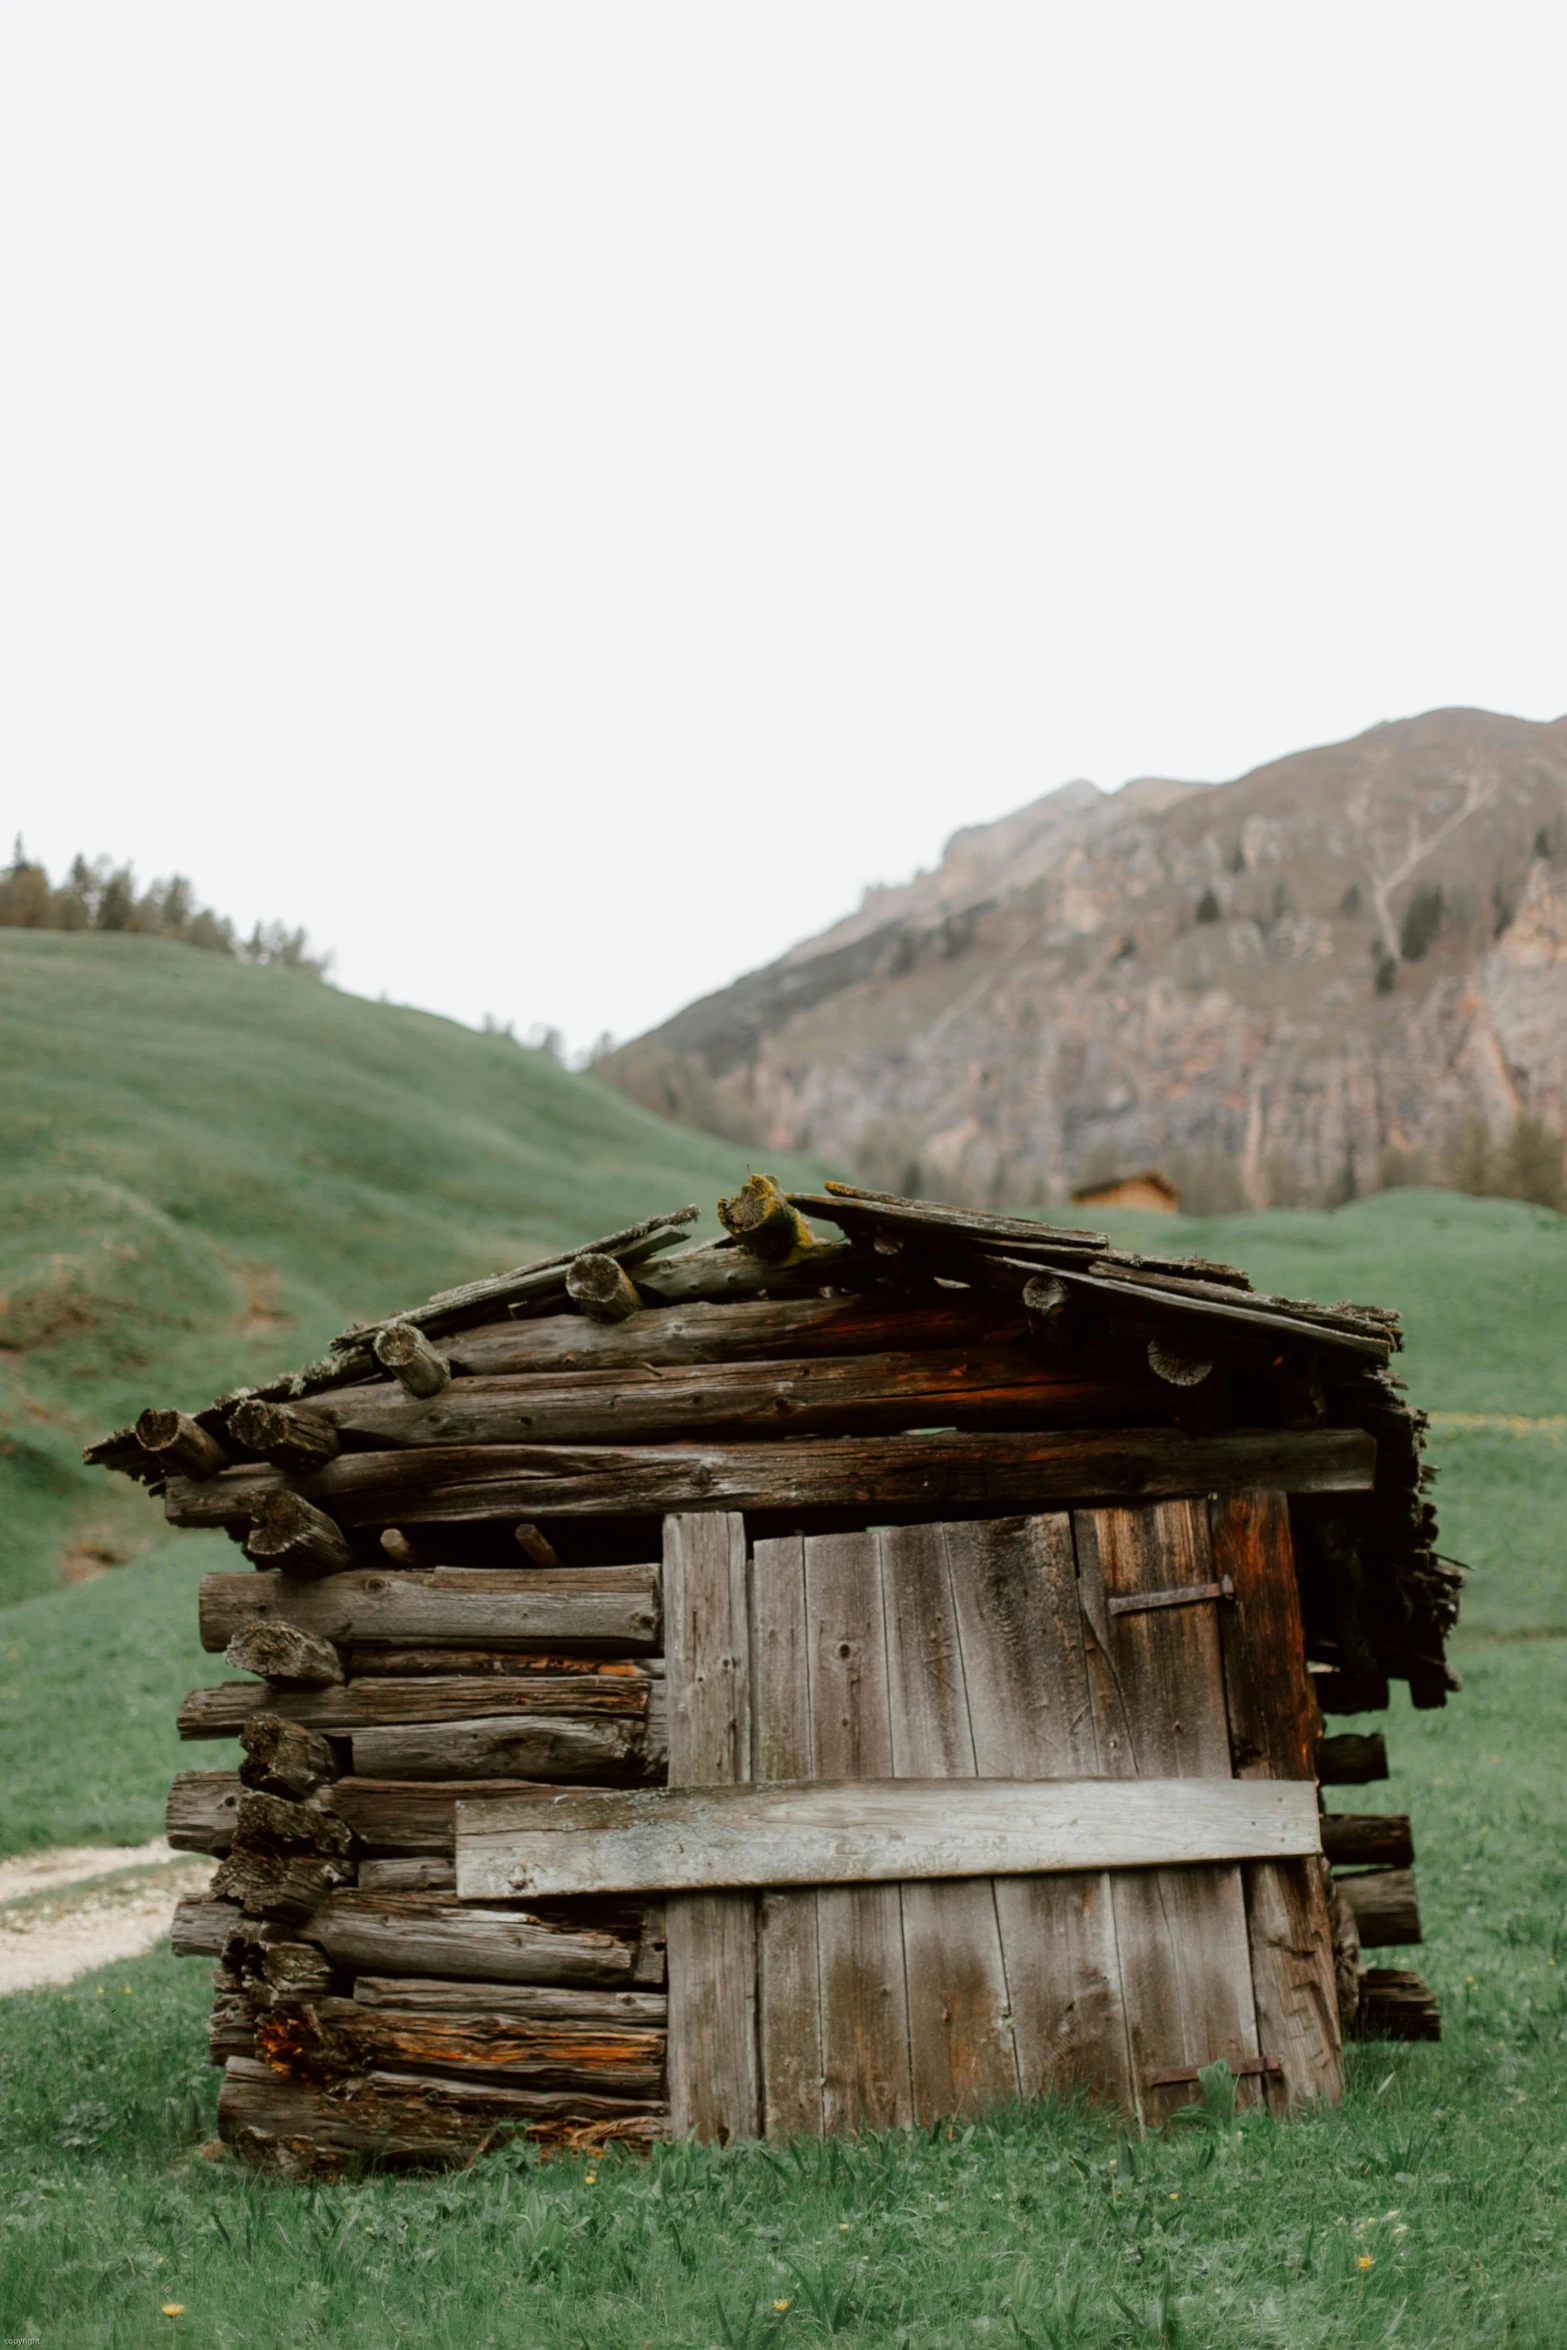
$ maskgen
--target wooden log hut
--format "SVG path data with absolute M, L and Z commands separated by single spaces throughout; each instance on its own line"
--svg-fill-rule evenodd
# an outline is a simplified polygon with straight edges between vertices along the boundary
M 1435 1553 L 1418 1414 L 1387 1367 L 1401 1337 L 1390 1313 L 1261 1296 L 1234 1267 L 1114 1251 L 1103 1236 L 837 1186 L 803 1197 L 756 1175 L 721 1208 L 722 1239 L 684 1247 L 689 1208 L 348 1332 L 303 1372 L 192 1415 L 154 1409 L 87 1455 L 160 1489 L 171 1523 L 226 1529 L 249 1563 L 201 1585 L 201 1639 L 241 1675 L 191 1693 L 181 1734 L 240 1739 L 240 1772 L 184 1772 L 169 1798 L 170 1840 L 218 1858 L 209 1896 L 181 1906 L 174 1947 L 219 1960 L 211 2034 L 223 2132 L 248 2162 L 322 2173 L 366 2157 L 416 2164 L 466 2160 L 507 2132 L 572 2146 L 690 2132 L 717 2140 L 922 2123 L 1021 2095 L 1080 2090 L 1152 2122 L 1195 2095 L 1199 2068 L 1220 2057 L 1270 2107 L 1338 2095 L 1345 2034 L 1436 2035 L 1436 2006 L 1419 1977 L 1360 1956 L 1420 1939 L 1407 1818 L 1330 1809 L 1322 1791 L 1386 1775 L 1382 1738 L 1324 1734 L 1323 1715 L 1385 1706 L 1393 1677 L 1425 1708 L 1445 1702 L 1458 1577 Z

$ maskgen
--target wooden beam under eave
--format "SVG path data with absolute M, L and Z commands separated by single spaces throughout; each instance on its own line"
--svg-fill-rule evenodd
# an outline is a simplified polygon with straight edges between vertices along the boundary
M 1266 1488 L 1289 1494 L 1367 1491 L 1375 1480 L 1376 1440 L 1360 1429 L 1242 1430 L 1201 1438 L 1158 1427 L 1110 1430 L 874 1437 L 701 1446 L 457 1446 L 343 1455 L 308 1483 L 308 1496 L 345 1526 L 721 1511 L 917 1508 L 944 1515 L 970 1510 L 996 1514 L 1075 1504 L 1113 1505 Z M 254 1513 L 256 1472 L 232 1471 L 204 1482 L 170 1479 L 165 1506 L 172 1523 L 222 1525 Z

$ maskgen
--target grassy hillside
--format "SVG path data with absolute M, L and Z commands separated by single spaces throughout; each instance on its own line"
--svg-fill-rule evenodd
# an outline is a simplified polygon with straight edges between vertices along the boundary
M 712 1206 L 746 1169 L 737 1149 L 666 1123 L 541 1055 L 418 1011 L 352 998 L 283 968 L 255 968 L 143 936 L 0 932 L 0 1606 L 52 1589 L 72 1573 L 161 1541 L 161 1517 L 126 1484 L 81 1469 L 80 1445 L 153 1401 L 189 1404 L 305 1360 L 346 1324 L 688 1199 Z

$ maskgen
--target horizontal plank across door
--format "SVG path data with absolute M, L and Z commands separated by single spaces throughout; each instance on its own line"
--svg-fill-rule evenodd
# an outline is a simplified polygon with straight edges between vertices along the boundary
M 565 1793 L 544 1803 L 464 1802 L 457 1807 L 458 1896 L 465 1900 L 802 1885 L 829 1885 L 1151 1867 L 1309 1854 L 1321 1850 L 1315 1791 L 1310 1783 L 1178 1778 L 1031 1781 L 944 1778 L 793 1782 L 608 1793 Z

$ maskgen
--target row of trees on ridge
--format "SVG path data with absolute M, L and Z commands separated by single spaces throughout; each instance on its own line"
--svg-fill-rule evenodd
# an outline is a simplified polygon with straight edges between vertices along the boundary
M 91 862 L 79 854 L 58 886 L 52 882 L 45 866 L 28 857 L 18 836 L 10 865 L 0 872 L 0 926 L 68 932 L 93 930 L 143 933 L 259 964 L 276 964 L 319 979 L 326 978 L 332 957 L 314 950 L 304 929 L 257 923 L 248 937 L 241 937 L 232 921 L 197 903 L 192 884 L 181 875 L 154 881 L 139 891 L 132 867 L 101 856 Z

